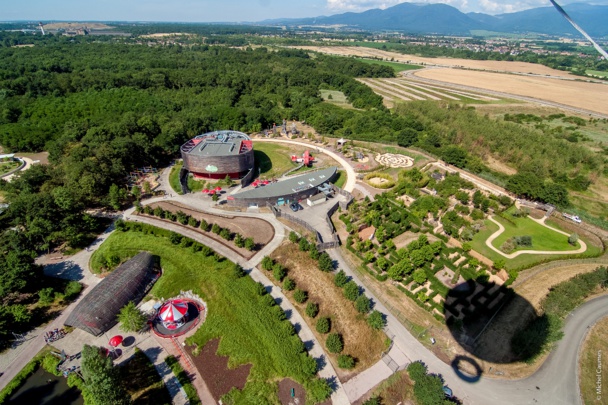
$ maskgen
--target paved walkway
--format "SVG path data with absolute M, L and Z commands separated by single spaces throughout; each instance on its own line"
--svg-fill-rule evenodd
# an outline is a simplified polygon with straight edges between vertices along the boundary
M 493 218 L 493 216 L 489 216 L 488 219 L 497 225 L 499 228 L 496 232 L 489 236 L 486 241 L 486 245 L 495 252 L 509 259 L 511 259 L 523 254 L 548 255 L 570 255 L 584 253 L 587 249 L 587 245 L 583 240 L 579 239 L 580 248 L 576 250 L 558 251 L 525 250 L 520 250 L 510 254 L 506 254 L 492 244 L 493 241 L 502 234 L 505 230 L 504 226 Z M 560 230 L 551 227 L 545 224 L 545 217 L 539 220 L 529 217 L 530 219 L 551 230 L 569 237 L 569 234 Z

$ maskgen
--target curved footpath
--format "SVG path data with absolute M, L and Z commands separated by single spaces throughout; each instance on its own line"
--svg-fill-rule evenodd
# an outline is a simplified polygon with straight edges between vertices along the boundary
M 488 219 L 497 225 L 499 229 L 491 235 L 490 235 L 486 241 L 486 245 L 495 252 L 509 259 L 511 259 L 523 254 L 550 255 L 569 255 L 583 253 L 587 250 L 587 245 L 583 240 L 579 239 L 580 248 L 576 250 L 562 251 L 550 251 L 528 250 L 522 250 L 509 254 L 503 252 L 492 244 L 493 241 L 502 234 L 505 230 L 504 226 L 493 218 L 493 216 L 489 216 Z M 534 221 L 558 233 L 569 236 L 569 234 L 560 230 L 556 229 L 545 224 L 544 219 L 539 220 L 529 217 Z

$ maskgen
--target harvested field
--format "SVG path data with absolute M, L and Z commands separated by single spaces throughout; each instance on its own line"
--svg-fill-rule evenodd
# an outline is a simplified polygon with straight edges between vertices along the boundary
M 508 72 L 556 76 L 573 78 L 573 76 L 567 72 L 562 71 L 550 68 L 542 65 L 523 62 L 495 61 L 487 61 L 447 58 L 430 58 L 385 51 L 371 48 L 359 47 L 337 46 L 324 46 L 320 47 L 312 46 L 296 46 L 296 48 L 305 49 L 318 52 L 342 56 L 355 56 L 371 58 L 395 59 L 395 61 L 406 63 L 422 64 L 431 66 L 458 67 L 470 69 L 503 72 Z
M 548 78 L 501 74 L 499 73 L 481 72 L 453 69 L 427 69 L 414 73 L 418 77 L 450 83 L 475 87 L 492 91 L 496 91 L 554 102 L 578 108 L 582 108 L 604 114 L 608 114 L 608 105 L 605 101 L 608 90 L 608 85 L 602 84 Z
M 316 318 L 310 318 L 305 313 L 306 303 L 302 304 L 293 303 L 308 324 L 318 340 L 324 344 L 327 335 L 319 334 L 315 329 L 316 320 L 320 317 L 331 317 L 331 332 L 337 332 L 342 334 L 344 342 L 343 354 L 349 354 L 357 359 L 356 367 L 352 370 L 340 369 L 337 365 L 337 355 L 326 352 L 338 375 L 340 381 L 344 382 L 358 373 L 376 363 L 385 347 L 386 335 L 381 331 L 374 331 L 368 326 L 364 316 L 357 312 L 352 302 L 347 300 L 343 295 L 342 290 L 334 285 L 333 280 L 334 274 L 320 271 L 316 261 L 311 259 L 306 252 L 301 252 L 296 244 L 290 243 L 285 243 L 272 253 L 271 257 L 288 269 L 288 277 L 294 280 L 298 288 L 308 292 L 308 302 L 319 303 L 319 313 Z M 287 293 L 288 297 L 293 294 Z
M 198 355 L 193 355 L 194 346 L 187 346 L 186 348 L 192 361 L 205 382 L 215 400 L 219 401 L 221 397 L 226 394 L 233 388 L 242 390 L 246 384 L 252 364 L 242 365 L 234 369 L 228 368 L 229 356 L 220 356 L 216 353 L 219 345 L 219 339 L 213 339 L 204 346 Z

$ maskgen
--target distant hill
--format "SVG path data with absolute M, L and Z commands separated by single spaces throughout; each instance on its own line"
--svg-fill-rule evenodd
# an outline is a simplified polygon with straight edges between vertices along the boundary
M 508 33 L 534 33 L 554 35 L 579 35 L 561 15 L 552 7 L 544 7 L 493 16 L 481 13 L 470 13 L 466 14 L 451 6 L 443 4 L 402 3 L 386 9 L 373 9 L 358 13 L 351 12 L 329 16 L 300 19 L 284 19 L 264 21 L 266 23 L 288 25 L 343 25 L 373 31 L 393 30 L 419 34 L 469 34 L 471 30 L 484 30 Z M 571 17 L 591 35 L 595 37 L 608 36 L 608 7 L 577 3 L 564 7 Z

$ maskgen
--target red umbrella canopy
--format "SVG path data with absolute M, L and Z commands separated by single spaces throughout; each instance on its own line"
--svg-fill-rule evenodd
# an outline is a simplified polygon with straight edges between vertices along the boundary
M 160 318 L 164 321 L 174 322 L 179 320 L 184 317 L 188 310 L 188 305 L 186 302 L 179 300 L 173 300 L 175 301 L 170 301 L 161 307 L 160 312 Z
M 202 193 L 209 193 L 210 190 L 206 188 L 202 190 Z
M 210 190 L 208 194 L 213 195 L 215 194 L 215 191 L 214 190 Z
M 120 335 L 116 335 L 110 339 L 109 343 L 111 346 L 116 347 L 122 343 L 123 339 L 124 338 Z
M 269 183 L 269 181 L 268 180 L 264 180 L 263 183 L 264 185 L 268 185 Z
M 215 191 L 221 191 L 222 189 L 222 187 L 218 186 L 215 188 Z

